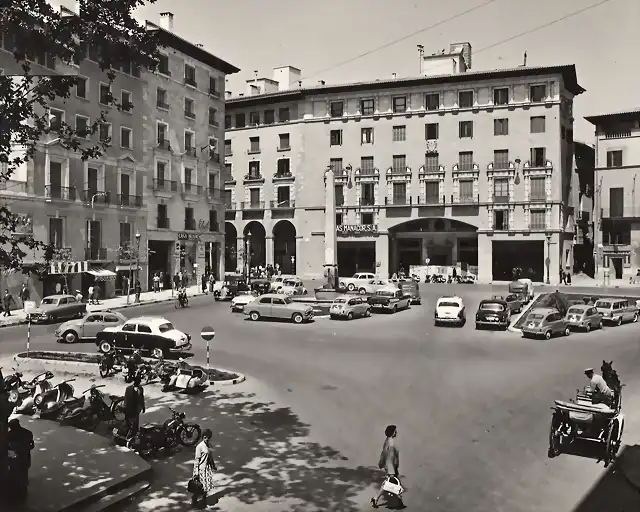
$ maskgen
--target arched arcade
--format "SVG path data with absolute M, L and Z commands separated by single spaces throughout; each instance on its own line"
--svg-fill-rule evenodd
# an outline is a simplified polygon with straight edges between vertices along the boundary
M 296 261 L 297 257 L 296 248 L 296 230 L 293 224 L 287 220 L 279 220 L 273 227 L 272 233 L 273 237 L 273 261 L 274 265 L 279 265 L 282 273 L 296 275 Z

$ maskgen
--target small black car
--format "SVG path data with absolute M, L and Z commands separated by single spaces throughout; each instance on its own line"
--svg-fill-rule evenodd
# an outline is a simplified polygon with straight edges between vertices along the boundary
M 511 309 L 506 300 L 494 298 L 481 301 L 476 314 L 476 329 L 481 329 L 487 327 L 499 327 L 505 330 L 509 327 L 511 320 Z

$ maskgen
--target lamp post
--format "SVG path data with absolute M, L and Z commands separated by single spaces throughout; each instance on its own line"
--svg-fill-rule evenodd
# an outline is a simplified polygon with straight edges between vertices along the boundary
M 546 284 L 550 284 L 550 266 L 551 262 L 550 255 L 551 237 L 551 233 L 547 232 L 546 234 L 547 248 L 547 256 L 545 260 L 546 268 L 547 271 Z
M 295 259 L 296 259 L 295 255 L 293 255 L 290 257 L 291 265 L 291 273 L 295 275 L 296 274 L 295 265 Z
M 136 272 L 138 272 L 139 266 L 139 251 L 141 238 L 141 234 L 137 230 L 135 236 L 136 241 L 135 260 L 135 264 Z M 131 285 L 133 282 L 133 271 L 132 267 L 133 261 L 133 257 L 132 259 L 133 254 L 129 254 L 129 289 L 127 295 L 127 305 L 130 301 L 130 297 Z M 135 283 L 134 285 L 134 291 L 135 289 Z
M 251 237 L 252 235 L 250 230 L 247 234 L 246 239 L 245 255 L 246 275 L 247 283 L 249 286 L 251 279 L 250 275 L 251 261 Z

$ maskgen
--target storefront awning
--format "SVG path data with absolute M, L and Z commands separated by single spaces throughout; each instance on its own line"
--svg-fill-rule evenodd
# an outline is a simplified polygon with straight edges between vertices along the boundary
M 128 265 L 117 265 L 115 270 L 117 271 L 115 272 L 129 272 L 129 270 L 136 271 L 141 271 L 142 269 L 139 265 L 136 269 L 136 267 L 132 265 L 131 267 Z
M 97 281 L 102 281 L 115 280 L 116 276 L 115 272 L 105 269 L 91 269 L 86 272 L 95 277 Z
M 71 261 L 54 261 L 50 263 L 49 272 L 50 275 L 71 274 L 86 272 L 88 268 L 88 262 L 86 261 L 75 262 Z

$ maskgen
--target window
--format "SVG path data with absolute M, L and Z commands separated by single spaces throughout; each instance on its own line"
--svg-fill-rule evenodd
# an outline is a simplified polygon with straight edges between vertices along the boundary
M 624 217 L 624 188 L 620 188 L 609 188 L 609 195 L 610 217 Z
M 132 97 L 132 93 L 127 91 L 123 90 L 121 92 L 121 109 L 125 112 L 131 112 L 133 105 L 131 101 Z
M 364 213 L 364 212 L 360 214 L 361 220 L 361 225 L 373 225 L 374 223 L 374 214 L 372 213 Z
M 509 155 L 508 150 L 494 150 L 494 169 L 507 169 L 509 166 Z
M 277 207 L 288 207 L 291 205 L 290 196 L 290 186 L 279 186 L 277 189 Z
M 437 172 L 439 169 L 439 154 L 436 152 L 429 152 L 431 153 L 426 153 L 425 158 L 425 168 L 427 172 Z
M 130 149 L 132 148 L 132 129 L 125 127 L 121 127 L 120 132 L 120 144 L 121 148 Z
M 504 135 L 508 135 L 508 128 L 509 126 L 507 117 L 502 119 L 494 119 L 494 136 Z
M 245 118 L 245 114 L 243 113 L 237 113 L 235 117 L 235 127 L 238 128 L 244 128 L 246 124 Z
M 258 137 L 250 137 L 250 148 L 249 152 L 252 153 L 259 153 L 260 151 L 260 138 Z
M 216 183 L 216 174 L 210 172 L 208 175 L 208 191 L 209 189 L 211 195 L 215 195 Z
M 406 139 L 406 126 L 402 125 L 404 126 L 394 126 L 392 129 L 392 137 L 394 142 L 399 141 L 405 141 Z
M 290 120 L 290 112 L 289 108 L 280 108 L 278 112 L 278 116 L 279 122 L 289 122 Z
M 474 103 L 474 91 L 462 91 L 458 93 L 458 102 L 459 108 L 472 108 Z
M 225 163 L 224 170 L 224 180 L 225 182 L 229 182 L 234 181 L 232 173 L 232 164 L 228 163 Z
M 264 113 L 264 124 L 273 124 L 275 121 L 275 111 L 273 110 L 265 110 Z
M 76 96 L 80 98 L 86 99 L 87 97 L 87 91 L 88 79 L 84 77 L 79 76 L 77 77 L 76 78 Z
M 251 206 L 256 207 L 260 205 L 260 189 L 258 188 L 252 188 L 249 190 L 250 194 L 250 204 Z
M 437 123 L 430 123 L 425 125 L 425 140 L 437 140 L 439 137 L 439 124 Z
M 493 101 L 495 105 L 507 105 L 509 102 L 509 88 L 496 88 L 493 92 Z
M 546 229 L 546 210 L 530 210 L 530 221 L 529 226 L 531 230 L 542 230 Z
M 161 88 L 157 88 L 156 93 L 156 99 L 157 107 L 165 110 L 169 110 L 169 106 L 167 100 L 167 91 Z
M 463 180 L 459 180 L 459 200 L 462 202 L 470 202 L 474 200 L 473 187 L 474 183 L 472 179 L 465 179 Z
M 122 328 L 122 331 L 129 332 L 135 332 L 136 328 L 136 324 L 134 323 L 126 323 L 128 324 L 124 324 Z
M 75 129 L 78 137 L 84 137 L 88 138 L 90 134 L 89 131 L 89 118 L 84 116 L 76 115 L 75 120 Z
M 185 97 L 184 104 L 184 113 L 185 117 L 190 118 L 195 118 L 194 102 L 192 99 L 186 98 Z
M 190 193 L 192 182 L 193 168 L 185 167 L 184 172 L 184 180 L 185 190 Z
M 459 159 L 458 161 L 459 165 L 459 169 L 465 171 L 473 169 L 473 152 L 468 151 L 466 152 L 459 152 Z
M 210 232 L 214 232 L 218 231 L 218 220 L 217 211 L 215 210 L 210 210 L 209 213 L 209 230 Z
M 260 113 L 258 112 L 250 112 L 249 117 L 249 126 L 256 126 L 260 124 Z
M 185 217 L 185 229 L 188 230 L 195 230 L 196 225 L 195 227 L 194 209 L 191 207 L 187 207 L 184 209 Z
M 473 136 L 473 121 L 463 121 L 459 122 L 459 138 L 472 138 Z
M 231 156 L 232 154 L 232 142 L 230 139 L 226 139 L 224 144 L 225 156 Z
M 168 138 L 168 125 L 165 123 L 159 123 L 161 122 L 157 123 L 157 140 L 159 145 L 163 145 L 167 142 Z
M 338 226 L 343 225 L 344 219 L 344 214 L 342 213 L 336 213 L 336 226 Z
M 231 129 L 232 127 L 232 120 L 231 115 L 225 115 L 225 120 L 224 118 L 225 124 L 225 129 Z
M 335 200 L 336 206 L 343 206 L 344 204 L 344 190 L 343 185 L 335 185 Z
M 546 85 L 531 85 L 530 88 L 530 101 L 538 103 L 544 101 L 546 97 Z
M 333 171 L 335 175 L 342 175 L 343 173 L 343 159 L 341 158 L 332 158 L 331 157 L 329 166 Z
M 126 250 L 130 248 L 131 241 L 131 232 L 132 234 L 131 224 L 127 222 L 120 222 L 119 227 L 120 240 L 119 247 L 122 249 Z
M 546 200 L 547 196 L 546 191 L 546 177 L 531 177 L 530 180 L 530 201 L 542 201 Z
M 427 111 L 432 111 L 439 110 L 440 102 L 440 93 L 429 93 L 425 95 L 425 103 Z
M 169 59 L 167 55 L 160 54 L 159 59 L 158 72 L 169 77 L 171 74 L 169 70 Z
M 531 167 L 544 167 L 546 164 L 546 148 L 531 148 Z
M 64 121 L 65 116 L 65 112 L 61 110 L 51 108 L 49 111 L 49 126 L 50 130 L 55 131 L 59 131 L 61 128 Z
M 223 193 L 224 204 L 226 209 L 235 209 L 235 205 L 233 204 L 232 203 L 232 190 L 224 190 Z
M 260 162 L 258 161 L 250 161 L 249 164 L 249 176 L 252 178 L 260 178 Z
M 287 157 L 282 159 L 278 159 L 277 164 L 277 176 L 280 177 L 290 176 L 291 175 L 290 168 L 290 161 Z
M 373 128 L 362 128 L 361 131 L 361 144 L 373 144 Z
M 394 173 L 405 173 L 407 168 L 406 155 L 393 155 L 393 162 L 392 169 Z
M 160 183 L 164 182 L 166 173 L 166 164 L 163 162 L 157 162 L 156 169 L 156 178 L 159 183 Z
M 342 144 L 342 130 L 331 130 L 330 133 L 330 146 L 341 146 Z
M 105 105 L 110 105 L 111 95 L 110 85 L 101 83 L 99 87 L 99 103 Z
M 407 204 L 406 183 L 404 182 L 400 182 L 398 183 L 393 183 L 392 192 L 392 204 L 397 205 L 403 205 Z
M 365 99 L 360 101 L 360 111 L 362 115 L 373 115 L 375 111 L 375 103 L 374 99 Z
M 508 210 L 494 210 L 494 224 L 493 228 L 497 231 L 508 231 L 509 227 Z
M 344 103 L 341 101 L 337 101 L 335 102 L 331 102 L 330 105 L 330 116 L 334 118 L 339 117 L 343 117 L 344 115 Z
M 49 239 L 48 243 L 56 249 L 60 249 L 64 246 L 63 229 L 63 218 L 49 218 Z
M 546 128 L 545 123 L 546 125 L 546 120 L 545 116 L 534 116 L 530 118 L 530 133 L 544 133 Z
M 282 133 L 284 134 L 279 134 L 279 148 L 277 149 L 284 150 L 290 149 L 290 134 L 288 133 Z
M 157 204 L 157 227 L 163 229 L 168 229 L 169 225 L 167 210 L 167 204 Z
M 362 157 L 361 160 L 361 174 L 366 174 L 370 175 L 374 174 L 374 158 L 373 156 L 369 156 L 367 157 Z
M 219 96 L 217 84 L 217 78 L 213 76 L 209 76 L 209 94 L 213 96 Z
M 425 198 L 426 204 L 440 204 L 440 182 L 432 180 L 425 182 Z
M 184 78 L 185 84 L 193 87 L 197 87 L 196 76 L 196 71 L 194 67 L 185 63 L 184 68 Z
M 607 151 L 607 168 L 622 167 L 623 165 L 623 154 L 622 150 L 615 150 L 611 151 Z
M 375 203 L 375 185 L 369 182 L 365 182 L 360 184 L 361 193 L 360 204 L 363 206 L 373 206 Z
M 493 202 L 509 202 L 509 178 L 495 178 L 493 183 L 494 187 L 494 195 Z
M 392 102 L 392 106 L 394 114 L 395 113 L 402 113 L 406 112 L 407 108 L 407 98 L 404 96 L 396 96 L 398 97 L 393 97 Z
M 209 107 L 208 112 L 208 124 L 212 126 L 217 127 L 218 126 L 217 117 L 217 109 L 213 108 L 214 107 Z
M 99 139 L 101 142 L 105 142 L 110 143 L 111 135 L 111 129 L 112 127 L 110 123 L 100 123 L 99 130 Z

